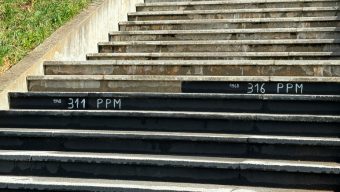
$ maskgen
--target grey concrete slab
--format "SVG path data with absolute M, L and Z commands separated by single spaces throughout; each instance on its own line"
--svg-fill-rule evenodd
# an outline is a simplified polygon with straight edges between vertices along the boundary
M 340 58 L 340 52 L 180 52 L 176 53 L 167 52 L 163 53 L 93 53 L 87 54 L 87 59 L 90 60 L 153 60 L 208 60 L 262 60 L 266 59 L 273 60 L 282 59 L 289 60 L 287 59 L 296 60 L 301 60 L 305 59 L 310 60 L 314 59 L 319 60 L 336 60 Z

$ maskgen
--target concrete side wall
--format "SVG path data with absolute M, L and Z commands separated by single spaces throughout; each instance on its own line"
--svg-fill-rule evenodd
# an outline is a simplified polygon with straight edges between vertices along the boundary
M 86 60 L 86 53 L 92 53 L 97 52 L 97 43 L 103 41 L 108 41 L 108 31 L 118 31 L 118 21 L 127 21 L 127 12 L 135 12 L 135 5 L 138 3 L 143 3 L 143 0 L 96 0 L 91 6 L 65 25 L 59 29 L 53 34 L 42 44 L 34 50 L 26 57 L 16 65 L 4 74 L 0 76 L 0 109 L 8 109 L 8 91 L 27 91 L 26 77 L 30 75 L 43 75 L 43 62 L 47 60 Z

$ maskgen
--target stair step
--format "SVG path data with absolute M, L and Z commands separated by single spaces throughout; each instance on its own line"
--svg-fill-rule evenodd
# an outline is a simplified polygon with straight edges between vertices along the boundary
M 339 2 L 336 0 L 246 0 L 240 1 L 228 0 L 216 1 L 194 1 L 176 2 L 144 3 L 136 5 L 137 11 L 165 11 L 188 10 L 212 10 L 243 9 L 266 8 L 280 8 L 303 7 L 325 7 L 338 6 Z
M 252 40 L 259 39 L 263 40 L 278 39 L 335 39 L 340 36 L 340 29 L 332 27 L 318 27 L 314 28 L 282 28 L 260 29 L 227 29 L 205 30 L 168 30 L 146 31 L 130 31 L 110 32 L 110 41 L 161 41 L 196 40 Z
M 298 51 L 303 52 L 319 52 L 323 51 L 328 52 L 340 52 L 340 39 L 304 39 L 294 40 L 284 39 L 282 40 L 221 40 L 199 41 L 134 41 L 102 42 L 98 43 L 100 53 L 136 53 L 173 52 L 294 52 Z
M 340 60 L 340 52 L 179 52 L 175 53 L 167 52 L 165 53 L 97 53 L 87 54 L 87 59 L 90 60 L 267 60 L 271 60 L 275 59 L 278 60 L 288 60 L 286 59 L 295 60 L 325 60 L 329 59 L 334 60 Z
M 71 151 L 117 153 L 140 153 L 172 155 L 211 156 L 223 157 L 254 158 L 298 160 L 329 161 L 338 161 L 340 158 L 340 138 L 314 137 L 282 136 L 247 135 L 231 134 L 196 133 L 178 132 L 127 131 L 75 130 L 64 130 L 16 128 L 0 128 L 1 150 L 31 150 L 58 151 Z
M 340 27 L 340 18 L 336 16 L 331 17 L 298 17 L 276 18 L 258 18 L 236 19 L 222 19 L 182 20 L 171 20 L 149 21 L 133 21 L 121 22 L 119 23 L 120 31 L 127 31 L 150 30 L 198 30 L 205 29 L 203 30 L 212 29 L 238 29 L 261 28 L 293 28 L 316 27 Z
M 201 132 L 238 134 L 271 135 L 318 136 L 333 137 L 340 138 L 340 116 L 285 114 L 277 114 L 241 113 L 183 112 L 166 111 L 161 112 L 157 111 L 91 111 L 87 110 L 83 111 L 56 110 L 11 110 L 9 111 L 0 111 L 0 127 L 11 128 L 49 128 L 54 130 L 59 129 L 121 130 L 128 131 L 146 130 L 151 131 Z
M 335 6 L 333 7 L 306 7 L 284 8 L 266 8 L 248 9 L 214 10 L 193 10 L 175 11 L 153 11 L 129 13 L 128 18 L 129 21 L 141 21 L 164 20 L 184 20 L 207 19 L 224 19 L 257 18 L 268 18 L 291 17 L 317 17 L 338 16 L 339 7 Z
M 68 152 L 23 151 L 0 151 L 1 164 L 0 169 L 0 173 L 6 173 L 11 169 L 15 175 L 49 176 L 64 177 L 68 175 L 74 177 L 104 179 L 108 178 L 113 179 L 149 180 L 160 181 L 209 183 L 212 184 L 252 185 L 261 183 L 260 186 L 291 187 L 330 189 L 335 187 L 339 187 L 340 171 L 340 166 L 338 163 L 326 162 L 293 161 L 254 159 L 232 158 L 203 157 L 181 156 L 174 156 L 143 154 L 115 154 Z M 241 176 L 246 179 L 242 181 L 237 180 Z M 270 177 L 275 179 L 267 180 Z M 56 170 L 51 173 L 51 169 Z
M 326 114 L 333 115 L 340 114 L 340 96 L 294 95 L 255 95 L 233 94 L 178 94 L 142 93 L 58 93 L 33 92 L 31 93 L 9 93 L 10 109 L 38 109 L 87 110 L 131 110 L 172 111 L 170 110 L 183 111 L 237 112 L 268 113 L 301 114 Z
M 96 179 L 65 178 L 55 177 L 44 177 L 22 176 L 0 176 L 0 189 L 5 190 L 7 189 L 13 192 L 31 192 L 39 190 L 43 192 L 47 191 L 80 192 L 113 192 L 111 191 L 120 192 L 192 192 L 224 192 L 241 191 L 264 192 L 309 192 L 310 190 L 282 188 L 251 187 L 243 186 L 235 186 L 189 183 L 160 182 L 148 181 L 118 180 Z M 315 192 L 330 192 L 332 191 L 320 190 L 312 190 Z
M 109 75 L 77 75 L 67 76 L 62 75 L 54 76 L 31 76 L 27 78 L 29 91 L 74 92 L 86 92 L 90 91 L 99 92 L 142 92 L 193 93 L 231 93 L 254 94 L 305 94 L 336 95 L 340 94 L 340 77 L 295 77 L 255 76 L 161 76 L 157 75 L 153 76 L 137 75 L 136 76 L 128 75 L 115 76 Z
M 26 192 L 32 192 L 25 190 L 30 190 L 34 191 L 38 190 L 43 192 L 48 191 L 58 191 L 93 192 L 112 192 L 112 190 L 119 192 L 128 192 L 132 191 L 137 192 L 155 192 L 159 191 L 164 192 L 231 192 L 236 190 L 239 191 L 266 192 L 307 192 L 311 190 L 295 189 L 270 188 L 238 186 L 215 185 L 201 184 L 185 183 L 163 182 L 137 181 L 119 180 L 91 179 L 67 178 L 48 177 L 16 176 L 0 176 L 0 188 L 13 190 L 13 192 L 23 192 L 22 189 Z M 323 191 L 316 190 L 312 190 L 316 192 L 330 192 L 332 191 L 321 190 Z
M 272 75 L 281 76 L 312 76 L 335 77 L 340 76 L 340 60 L 103 60 L 90 61 L 49 61 L 44 63 L 44 71 L 45 75 L 184 75 L 230 76 L 268 76 Z

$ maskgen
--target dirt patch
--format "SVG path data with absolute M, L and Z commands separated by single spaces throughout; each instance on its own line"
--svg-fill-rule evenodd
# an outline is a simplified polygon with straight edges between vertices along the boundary
M 8 58 L 8 57 L 4 58 L 3 59 L 3 64 L 4 65 L 0 66 L 0 75 L 4 73 L 6 71 L 12 67 L 12 65 L 9 59 Z

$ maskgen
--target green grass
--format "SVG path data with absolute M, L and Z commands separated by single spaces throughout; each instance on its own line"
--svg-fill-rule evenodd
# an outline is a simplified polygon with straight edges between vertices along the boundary
M 69 20 L 78 13 L 92 1 L 90 0 L 0 0 L 0 73 L 6 69 L 7 69 L 19 61 L 33 49 L 41 43 L 59 27 Z

